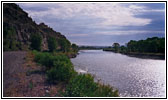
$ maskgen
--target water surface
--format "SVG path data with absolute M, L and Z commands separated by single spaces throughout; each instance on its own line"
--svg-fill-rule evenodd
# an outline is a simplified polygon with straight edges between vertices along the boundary
M 165 60 L 164 60 L 142 59 L 133 57 L 129 57 L 118 53 L 108 52 L 100 50 L 81 50 L 76 58 L 71 59 L 71 60 L 74 65 L 76 70 L 79 71 L 86 71 L 94 76 L 96 80 L 101 80 L 102 83 L 111 85 L 119 90 L 120 96 L 133 97 L 165 97 L 165 88 L 166 90 L 165 83 L 165 75 L 166 71 L 165 64 Z

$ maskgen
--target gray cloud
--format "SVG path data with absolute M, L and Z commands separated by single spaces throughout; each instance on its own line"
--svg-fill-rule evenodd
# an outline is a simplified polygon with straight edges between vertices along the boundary
M 55 30 L 60 32 L 70 39 L 71 41 L 76 43 L 78 44 L 97 45 L 95 44 L 102 45 L 108 45 L 115 41 L 115 42 L 119 42 L 121 43 L 126 42 L 131 38 L 124 39 L 123 36 L 127 36 L 131 35 L 133 38 L 138 39 L 133 36 L 138 34 L 143 38 L 147 36 L 149 37 L 154 36 L 160 34 L 160 36 L 164 36 L 164 23 L 165 19 L 164 18 L 165 12 L 164 7 L 159 7 L 164 5 L 162 4 L 153 4 L 147 3 L 149 4 L 141 3 L 121 3 L 123 4 L 117 3 L 19 3 L 20 6 L 38 23 L 43 22 L 47 24 Z M 118 37 L 120 37 L 125 40 L 123 41 Z

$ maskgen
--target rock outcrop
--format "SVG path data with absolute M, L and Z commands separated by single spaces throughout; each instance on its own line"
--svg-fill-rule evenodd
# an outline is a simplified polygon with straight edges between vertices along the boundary
M 59 32 L 54 31 L 54 30 L 43 23 L 37 24 L 27 15 L 29 14 L 24 11 L 17 5 L 13 3 L 3 3 L 3 39 L 4 51 L 9 50 L 13 50 L 13 48 L 17 50 L 22 50 L 31 48 L 30 47 L 30 35 L 33 34 L 40 34 L 42 37 L 42 50 L 46 50 L 48 49 L 47 42 L 48 37 L 52 36 L 56 38 L 57 40 L 57 41 L 62 38 L 66 39 L 66 37 Z

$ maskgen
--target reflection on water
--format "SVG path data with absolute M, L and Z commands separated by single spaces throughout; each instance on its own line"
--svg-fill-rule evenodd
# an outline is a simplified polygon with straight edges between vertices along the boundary
M 105 52 L 101 50 L 82 50 L 79 55 L 75 58 L 71 59 L 71 60 L 74 65 L 76 70 L 88 71 L 90 73 L 95 76 L 96 79 L 101 79 L 102 83 L 109 84 L 114 87 L 118 89 L 120 93 L 120 96 L 135 97 L 165 97 L 165 88 L 166 90 L 165 81 L 165 75 L 166 71 L 165 64 L 165 60 L 164 60 L 142 59 L 133 57 L 128 57 L 128 56 L 117 53 L 109 52 Z

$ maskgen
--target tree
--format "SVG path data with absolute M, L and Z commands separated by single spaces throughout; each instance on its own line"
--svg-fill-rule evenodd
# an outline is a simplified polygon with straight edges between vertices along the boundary
M 161 38 L 159 42 L 159 48 L 158 52 L 163 53 L 165 53 L 165 38 Z
M 62 38 L 60 39 L 59 40 L 59 44 L 61 48 L 61 51 L 66 52 L 68 52 L 70 50 L 71 44 L 67 39 Z
M 136 41 L 132 40 L 127 43 L 127 47 L 130 53 L 131 52 L 139 52 L 143 53 L 141 52 L 150 53 L 164 53 L 165 49 L 165 38 L 151 37 L 153 38 L 147 38 L 146 40 L 142 40 Z
M 119 50 L 120 44 L 118 43 L 113 43 L 112 47 L 114 48 L 115 52 L 118 52 Z
M 54 51 L 57 49 L 58 45 L 56 39 L 53 37 L 49 37 L 48 41 L 48 45 L 49 51 L 53 52 Z
M 120 52 L 125 53 L 127 52 L 127 48 L 125 46 L 121 46 L 120 48 Z
M 76 44 L 72 44 L 72 46 L 71 46 L 73 50 L 73 51 L 77 52 L 78 50 L 78 46 Z
M 127 43 L 127 45 L 129 52 L 134 52 L 137 46 L 137 42 L 133 40 L 131 40 L 131 41 Z
M 32 49 L 34 49 L 38 51 L 41 51 L 42 39 L 41 35 L 36 33 L 37 34 L 31 34 L 30 38 L 31 44 L 32 45 L 30 45 Z
M 4 51 L 13 50 L 11 51 L 15 50 L 13 51 L 21 49 L 21 45 L 19 41 L 17 41 L 16 36 L 17 38 L 16 34 L 17 35 L 16 29 L 14 27 L 6 26 L 4 24 L 3 33 L 3 49 Z

